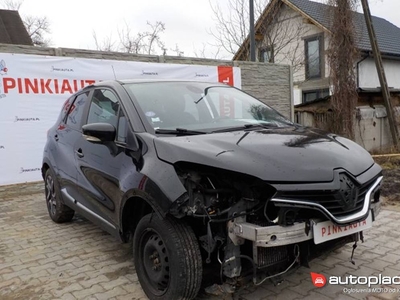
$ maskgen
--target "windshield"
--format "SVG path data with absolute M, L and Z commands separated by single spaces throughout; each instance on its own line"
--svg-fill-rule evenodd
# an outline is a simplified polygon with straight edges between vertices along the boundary
M 253 125 L 258 125 L 276 127 L 286 127 L 293 124 L 273 109 L 251 96 L 233 87 L 218 84 L 195 82 L 154 82 L 152 83 L 130 83 L 123 85 L 134 100 L 136 100 L 151 126 L 156 130 L 160 131 L 166 129 L 172 130 L 179 129 L 194 130 L 204 132 L 211 132 L 226 129 L 244 127 L 248 128 Z

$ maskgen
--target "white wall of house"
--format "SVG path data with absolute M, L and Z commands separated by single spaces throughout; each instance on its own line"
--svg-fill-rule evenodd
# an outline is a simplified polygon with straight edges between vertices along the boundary
M 302 104 L 303 100 L 303 89 L 298 85 L 306 81 L 305 70 L 305 63 L 298 68 L 298 69 L 294 71 L 294 105 Z M 300 38 L 298 42 L 301 43 L 302 50 L 299 54 L 299 59 L 303 59 L 305 62 L 305 46 L 304 37 L 310 36 L 323 33 L 323 30 L 315 25 L 308 25 L 310 29 L 303 38 Z M 323 61 L 324 67 L 324 77 L 327 78 L 330 76 L 330 69 L 329 65 L 328 56 L 324 55 Z M 330 40 L 328 34 L 324 34 L 324 54 L 329 47 Z
M 288 64 L 293 66 L 294 72 L 294 82 L 301 82 L 305 80 L 305 67 L 304 63 L 305 59 L 305 49 L 304 38 L 322 33 L 323 30 L 312 24 L 307 23 L 303 16 L 285 5 L 280 11 L 280 15 L 279 17 L 280 21 L 275 28 L 288 28 L 287 33 L 284 37 L 288 41 L 281 44 L 286 45 L 275 54 L 275 62 L 281 64 Z M 275 29 L 279 32 L 280 29 Z
M 369 58 L 359 63 L 359 88 L 375 88 L 380 87 L 380 84 L 376 68 L 375 63 L 373 58 Z M 387 80 L 389 87 L 400 89 L 400 61 L 384 59 L 383 63 Z
M 293 89 L 294 101 L 294 105 L 297 105 L 302 103 L 302 91 L 299 87 L 298 85 L 294 85 Z
M 324 50 L 324 54 L 325 72 L 325 76 L 326 78 L 330 77 L 330 68 L 329 64 L 328 55 L 325 54 L 329 48 L 330 41 L 330 37 L 329 34 L 325 34 L 324 37 L 324 43 L 325 41 Z
M 275 50 L 274 62 L 278 64 L 292 65 L 293 69 L 294 95 L 294 105 L 302 103 L 302 88 L 298 85 L 306 81 L 305 66 L 305 38 L 317 35 L 324 32 L 321 28 L 307 21 L 302 14 L 284 5 L 280 11 L 279 21 L 274 28 L 274 32 L 271 36 L 279 35 L 279 38 L 276 38 L 275 44 L 280 44 L 285 46 L 274 45 Z M 324 72 L 321 78 L 329 77 L 329 69 L 328 60 L 325 55 L 322 60 Z M 324 50 L 328 48 L 329 46 L 329 37 L 326 33 L 324 36 Z M 260 49 L 260 48 L 270 46 L 265 39 L 257 48 Z M 325 53 L 325 50 L 321 54 Z

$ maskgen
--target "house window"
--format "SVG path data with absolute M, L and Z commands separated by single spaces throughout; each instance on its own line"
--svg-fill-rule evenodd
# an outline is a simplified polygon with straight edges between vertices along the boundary
M 305 57 L 306 75 L 306 79 L 321 78 L 322 76 L 322 50 L 323 40 L 322 36 L 316 36 L 305 40 Z
M 274 61 L 273 52 L 273 48 L 269 46 L 267 47 L 266 47 L 259 49 L 259 62 L 266 62 L 273 63 Z
M 303 103 L 305 103 L 310 102 L 315 100 L 324 98 L 328 96 L 329 96 L 329 89 L 321 89 L 319 90 L 304 91 L 303 94 Z

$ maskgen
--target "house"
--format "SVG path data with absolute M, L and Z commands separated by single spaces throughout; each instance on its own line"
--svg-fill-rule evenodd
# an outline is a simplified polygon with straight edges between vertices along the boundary
M 27 45 L 32 46 L 33 44 L 30 36 L 27 31 L 21 18 L 18 11 L 0 9 L 0 43 L 6 44 Z
M 255 24 L 257 56 L 259 61 L 272 62 L 282 64 L 288 64 L 293 66 L 294 95 L 294 105 L 305 103 L 330 96 L 329 67 L 327 56 L 332 20 L 331 6 L 316 2 L 305 0 L 271 0 L 258 20 Z M 363 14 L 354 12 L 353 18 L 357 47 L 360 53 L 359 61 L 355 64 L 356 72 L 356 81 L 360 97 L 365 101 L 375 98 L 380 89 L 380 84 L 375 66 L 366 25 Z M 373 17 L 373 23 L 377 38 L 383 58 L 383 62 L 389 87 L 398 93 L 400 89 L 400 29 L 383 18 Z M 248 60 L 249 54 L 249 40 L 247 39 L 241 46 L 235 55 L 233 60 Z

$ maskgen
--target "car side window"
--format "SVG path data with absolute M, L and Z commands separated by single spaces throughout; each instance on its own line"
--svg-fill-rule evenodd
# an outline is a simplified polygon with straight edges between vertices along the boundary
M 80 131 L 81 127 L 83 114 L 86 102 L 87 102 L 89 91 L 88 91 L 81 94 L 76 97 L 74 102 L 72 103 L 68 109 L 68 115 L 66 118 L 66 124 L 69 128 Z
M 95 89 L 91 101 L 87 120 L 87 124 L 96 123 L 108 123 L 112 125 L 117 129 L 118 123 L 119 100 L 113 92 L 107 89 Z

